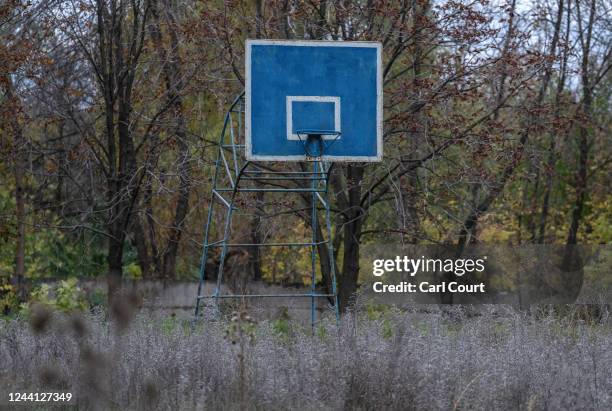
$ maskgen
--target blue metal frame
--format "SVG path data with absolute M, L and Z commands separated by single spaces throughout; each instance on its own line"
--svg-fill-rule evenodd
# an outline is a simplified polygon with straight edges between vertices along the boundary
M 220 299 L 265 298 L 296 298 L 305 297 L 311 299 L 311 322 L 313 330 L 316 322 L 316 298 L 333 298 L 336 319 L 339 323 L 339 313 L 334 252 L 332 242 L 330 209 L 328 192 L 329 180 L 332 164 L 321 160 L 321 155 L 324 148 L 321 138 L 323 132 L 309 131 L 307 139 L 318 147 L 317 155 L 311 156 L 305 144 L 305 150 L 309 155 L 310 171 L 280 170 L 265 168 L 258 164 L 244 159 L 244 148 L 243 120 L 244 112 L 244 92 L 234 100 L 226 115 L 219 141 L 205 230 L 199 274 L 199 282 L 196 300 L 195 316 L 196 321 L 200 313 L 202 300 L 212 298 L 217 308 Z M 274 247 L 295 246 L 293 247 L 311 247 L 311 288 L 309 293 L 281 294 L 223 294 L 221 289 L 228 248 L 241 246 Z M 310 242 L 265 243 L 258 244 L 230 243 L 231 223 L 237 195 L 242 192 L 287 193 L 311 193 L 311 224 L 312 236 Z M 317 246 L 327 243 L 332 287 L 332 294 L 320 293 L 316 291 L 316 278 Z M 202 295 L 206 275 L 206 264 L 210 249 L 221 247 L 221 253 L 215 289 L 212 295 Z M 226 208 L 222 239 L 210 242 L 210 233 L 213 220 L 214 207 L 217 202 Z M 319 218 L 318 213 L 319 204 L 324 210 L 326 239 L 318 239 L 314 227 Z M 279 187 L 278 183 L 294 182 L 298 187 Z

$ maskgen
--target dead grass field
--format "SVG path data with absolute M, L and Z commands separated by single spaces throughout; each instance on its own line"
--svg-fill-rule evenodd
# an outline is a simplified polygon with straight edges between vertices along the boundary
M 152 319 L 143 315 L 106 322 L 103 315 L 67 316 L 42 311 L 32 314 L 31 320 L 0 320 L 0 404 L 7 405 L 7 392 L 69 391 L 75 395 L 78 409 L 128 410 L 263 409 L 348 409 L 507 410 L 612 409 L 612 330 L 607 315 L 595 322 L 569 315 L 533 315 L 498 309 L 469 317 L 459 308 L 443 313 L 392 312 L 351 314 L 344 318 L 339 329 L 333 322 L 321 324 L 314 333 L 292 322 L 282 320 L 255 324 L 240 315 L 228 320 L 200 323 L 193 331 L 187 323 L 172 319 Z

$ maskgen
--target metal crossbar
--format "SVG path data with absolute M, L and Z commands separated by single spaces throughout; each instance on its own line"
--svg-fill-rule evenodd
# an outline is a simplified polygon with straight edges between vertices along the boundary
M 325 192 L 325 189 L 318 189 L 292 188 L 242 188 L 238 189 L 230 188 L 217 188 L 216 191 L 219 192 L 233 192 L 231 193 L 238 192 L 270 192 L 268 193 L 276 192 L 283 193 L 294 192 L 315 193 L 319 192 L 320 193 Z
M 334 297 L 334 294 L 304 293 L 306 294 L 293 293 L 295 294 L 240 294 L 238 295 L 228 294 L 216 296 L 212 295 L 204 295 L 196 297 L 199 299 L 213 298 L 228 299 L 254 298 L 279 298 L 312 297 Z
M 196 296 L 195 319 L 199 316 L 202 300 L 213 299 L 217 308 L 221 299 L 284 298 L 311 298 L 311 323 L 314 331 L 316 320 L 316 298 L 326 298 L 333 301 L 336 319 L 339 322 L 339 314 L 333 246 L 331 242 L 331 223 L 328 196 L 328 185 L 332 164 L 323 162 L 320 157 L 311 157 L 304 163 L 309 166 L 309 170 L 275 170 L 263 165 L 247 161 L 244 156 L 244 92 L 235 100 L 226 114 L 218 144 L 218 151 L 213 176 L 209 207 L 204 234 L 203 248 L 200 263 L 198 290 Z M 258 294 L 228 294 L 221 291 L 228 249 L 235 247 L 310 247 L 310 277 L 311 281 L 310 292 L 304 293 Z M 310 198 L 310 241 L 298 242 L 230 243 L 231 224 L 237 197 L 242 193 L 278 193 L 297 196 L 302 199 L 308 193 Z M 316 275 L 316 266 L 319 246 L 327 246 L 331 281 L 331 292 L 323 293 L 317 292 Z M 210 251 L 214 248 L 221 249 L 215 288 L 211 295 L 202 295 L 206 276 L 206 265 Z M 214 206 L 218 203 L 224 206 L 224 214 L 221 239 L 210 241 L 211 227 L 214 222 Z M 325 223 L 322 228 L 327 238 L 317 238 L 317 230 L 312 229 L 319 224 L 318 205 L 322 203 Z M 322 135 L 308 134 L 308 139 L 316 141 Z M 280 183 L 290 184 L 282 187 Z
M 309 242 L 305 242 L 297 243 L 299 242 L 291 243 L 292 242 L 284 243 L 260 243 L 255 245 L 262 247 L 290 247 L 309 246 L 316 245 L 327 244 L 327 241 L 321 241 L 314 243 Z M 244 247 L 253 246 L 253 243 L 231 243 L 225 244 L 223 239 L 214 243 L 209 244 L 210 247 Z

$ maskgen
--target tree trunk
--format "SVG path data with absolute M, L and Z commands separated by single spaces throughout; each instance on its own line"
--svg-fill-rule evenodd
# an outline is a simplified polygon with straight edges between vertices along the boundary
M 575 180 L 575 193 L 576 197 L 572 212 L 570 225 L 566 244 L 574 246 L 577 242 L 577 237 L 580 224 L 582 217 L 587 190 L 588 155 L 589 147 L 589 131 L 591 115 L 592 97 L 592 89 L 590 83 L 589 70 L 590 48 L 596 1 L 592 0 L 589 19 L 585 41 L 582 27 L 580 27 L 580 38 L 582 46 L 582 52 L 581 77 L 583 93 L 582 111 L 583 117 L 580 123 L 579 130 L 579 152 L 578 167 Z M 581 26 L 580 19 L 580 6 L 578 2 L 576 5 L 578 14 L 579 24 Z
M 129 86 L 119 95 L 118 102 L 117 130 L 119 145 L 119 157 L 118 184 L 117 189 L 112 199 L 112 208 L 114 212 L 111 218 L 111 235 L 115 238 L 110 241 L 107 260 L 109 265 L 109 297 L 112 297 L 122 280 L 123 248 L 130 223 L 134 204 L 138 195 L 138 179 L 136 175 L 136 161 L 133 141 L 130 128 L 131 104 Z
M 579 141 L 579 155 L 578 170 L 576 175 L 575 188 L 576 197 L 571 217 L 571 221 L 566 242 L 568 244 L 577 244 L 578 231 L 582 217 L 587 190 L 587 174 L 588 152 L 588 132 L 586 128 L 581 126 Z
M 413 102 L 422 101 L 422 87 L 421 82 L 423 74 L 422 72 L 423 58 L 423 32 L 422 21 L 426 14 L 430 6 L 429 1 L 412 0 L 411 6 L 413 18 L 412 34 L 414 45 L 413 49 L 412 64 L 413 77 L 412 81 L 413 95 Z M 418 172 L 416 168 L 408 172 L 406 178 L 407 187 L 403 190 L 402 197 L 403 210 L 402 227 L 405 231 L 409 233 L 407 241 L 412 244 L 416 244 L 421 236 L 420 233 L 421 230 L 417 207 L 419 189 L 418 184 Z M 415 121 L 418 128 L 410 142 L 410 150 L 415 156 L 425 139 L 426 117 L 420 109 L 415 115 Z
M 110 302 L 121 283 L 122 276 L 123 248 L 129 228 L 134 206 L 138 197 L 140 182 L 132 133 L 132 92 L 139 62 L 139 57 L 144 47 L 143 28 L 147 18 L 148 8 L 141 14 L 135 5 L 130 14 L 128 10 L 129 3 L 109 4 L 102 0 L 97 0 L 97 47 L 96 58 L 90 57 L 90 62 L 97 75 L 99 89 L 104 98 L 104 106 L 107 167 L 105 171 L 107 186 L 107 207 L 109 211 L 106 220 L 106 227 L 109 238 L 107 258 L 108 268 L 108 289 Z
M 11 283 L 16 293 L 19 302 L 25 302 L 27 298 L 27 292 L 25 284 L 25 263 L 26 229 L 26 209 L 25 182 L 26 162 L 24 157 L 25 143 L 22 126 L 19 124 L 18 115 L 21 110 L 20 102 L 14 91 L 12 80 L 8 75 L 3 75 L 1 84 L 5 85 L 5 101 L 2 102 L 4 106 L 2 111 L 8 113 L 16 113 L 9 119 L 10 129 L 13 135 L 12 145 L 13 174 L 15 185 L 15 193 L 14 193 L 16 208 L 15 218 L 17 223 L 17 236 L 14 254 L 14 268 Z
M 340 312 L 345 313 L 347 308 L 354 303 L 353 299 L 357 290 L 357 285 L 359 273 L 359 266 L 360 246 L 358 238 L 357 240 L 359 223 L 353 222 L 346 225 L 344 229 L 344 245 L 342 275 L 340 276 L 339 293 L 339 304 Z
M 151 249 L 151 259 L 153 264 L 154 270 L 157 274 L 161 272 L 161 264 L 160 255 L 155 227 L 155 221 L 153 216 L 152 197 L 153 195 L 151 182 L 150 179 L 145 188 L 143 202 L 145 207 L 146 219 L 146 228 L 147 226 L 146 237 Z
M 140 216 L 136 215 L 133 219 L 132 224 L 132 243 L 137 251 L 138 263 L 141 269 L 142 277 L 145 279 L 149 279 L 153 277 L 152 262 L 150 254 L 147 245 L 146 237 L 144 231 Z
M 255 216 L 252 218 L 250 228 L 251 244 L 258 244 L 262 243 L 262 238 L 260 230 L 261 218 L 261 212 L 260 208 L 263 207 L 264 193 L 262 192 L 255 193 L 256 203 Z M 248 251 L 249 255 L 249 269 L 251 277 L 254 281 L 258 281 L 262 279 L 261 254 L 261 247 L 255 246 L 251 246 Z
M 115 296 L 116 292 L 121 286 L 123 271 L 122 272 L 123 260 L 123 245 L 124 241 L 121 232 L 117 232 L 118 238 L 109 238 L 107 259 L 108 271 L 107 282 L 109 301 Z
M 182 235 L 182 231 L 189 206 L 189 198 L 191 186 L 190 181 L 189 158 L 189 151 L 184 128 L 177 132 L 177 137 L 183 142 L 179 144 L 180 155 L 179 174 L 179 191 L 173 224 L 163 258 L 163 277 L 172 279 L 176 278 L 176 261 L 180 239 Z
M 14 275 L 12 283 L 17 295 L 19 302 L 25 302 L 27 297 L 25 286 L 25 253 L 26 237 L 25 184 L 24 180 L 25 174 L 25 166 L 23 156 L 24 144 L 22 130 L 16 119 L 13 123 L 14 143 L 15 152 L 14 157 L 15 200 L 16 204 L 17 238 L 15 252 L 15 262 Z
M 359 273 L 360 239 L 362 226 L 364 215 L 363 210 L 360 205 L 364 167 L 359 165 L 348 165 L 346 168 L 348 199 L 348 207 L 342 210 L 343 220 L 343 258 L 342 275 L 340 276 L 339 293 L 339 307 L 341 312 L 345 312 L 356 292 Z
M 558 137 L 554 129 L 549 134 L 549 142 L 547 162 L 546 167 L 545 184 L 540 217 L 537 240 L 538 245 L 545 243 L 546 228 L 549 211 L 550 199 L 553 183 L 553 171 L 555 167 L 556 159 L 556 141 Z M 569 46 L 565 44 L 563 54 L 560 77 L 558 81 L 555 98 L 555 103 L 554 116 L 555 120 L 559 120 L 560 114 L 561 97 L 564 89 L 567 70 L 567 63 L 569 55 Z M 566 16 L 565 43 L 568 43 L 571 25 L 571 13 L 570 2 L 568 1 Z M 566 136 L 571 130 L 571 125 L 567 125 Z

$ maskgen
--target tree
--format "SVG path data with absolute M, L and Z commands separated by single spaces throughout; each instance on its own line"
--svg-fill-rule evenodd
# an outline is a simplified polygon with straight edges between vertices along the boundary
M 177 252 L 189 206 L 189 198 L 191 186 L 189 141 L 187 135 L 187 123 L 183 99 L 184 83 L 183 66 L 180 55 L 179 33 L 177 27 L 177 22 L 170 2 L 164 2 L 164 13 L 169 41 L 167 47 L 163 41 L 162 36 L 160 10 L 158 0 L 152 0 L 151 5 L 152 23 L 150 27 L 150 33 L 160 61 L 165 83 L 167 104 L 169 108 L 167 114 L 175 124 L 173 133 L 178 147 L 177 173 L 179 177 L 179 183 L 178 196 L 173 221 L 165 248 L 161 254 L 160 262 L 156 255 L 158 273 L 165 278 L 175 278 Z M 147 175 L 147 192 L 150 193 L 150 175 Z M 153 236 L 150 241 L 155 242 Z
M 85 140 L 90 147 L 105 181 L 104 228 L 108 243 L 107 255 L 109 296 L 113 295 L 121 283 L 123 272 L 123 254 L 127 232 L 131 222 L 142 179 L 142 172 L 138 164 L 134 136 L 136 131 L 134 108 L 135 87 L 145 44 L 145 35 L 150 9 L 149 1 L 97 0 L 92 4 L 82 3 L 74 4 L 72 10 L 52 11 L 65 36 L 78 46 L 89 64 L 102 105 L 103 125 L 103 138 L 97 138 L 95 127 L 89 127 L 90 138 Z
M 0 128 L 2 132 L 2 141 L 0 147 L 11 166 L 14 183 L 15 221 L 17 227 L 14 256 L 14 269 L 11 283 L 17 293 L 19 302 L 26 301 L 26 287 L 25 283 L 26 263 L 26 230 L 27 218 L 26 214 L 27 190 L 26 174 L 29 144 L 24 134 L 23 124 L 26 113 L 23 108 L 21 98 L 15 85 L 16 77 L 15 73 L 21 69 L 27 64 L 35 64 L 28 59 L 34 59 L 36 55 L 35 51 L 41 41 L 42 36 L 37 34 L 37 26 L 44 22 L 36 21 L 33 17 L 39 10 L 47 6 L 47 2 L 42 2 L 34 7 L 26 2 L 16 0 L 4 3 L 0 8 L 0 89 L 2 93 L 0 100 L 0 118 L 3 124 Z
M 491 110 L 483 109 L 475 102 L 482 98 L 481 90 L 488 81 L 488 69 L 501 58 L 485 56 L 483 43 L 497 31 L 492 26 L 491 11 L 478 1 L 468 5 L 452 2 L 434 7 L 427 1 L 376 1 L 363 5 L 358 2 L 340 5 L 328 2 L 310 3 L 297 2 L 289 10 L 281 4 L 257 12 L 264 15 L 265 27 L 257 29 L 271 36 L 313 39 L 373 40 L 383 41 L 385 53 L 384 71 L 385 81 L 385 141 L 398 148 L 397 155 L 387 153 L 384 167 L 361 164 L 337 164 L 331 182 L 335 203 L 334 240 L 335 254 L 342 263 L 339 272 L 339 290 L 342 308 L 346 308 L 358 285 L 360 250 L 364 229 L 371 220 L 372 210 L 383 208 L 396 197 L 396 186 L 404 196 L 402 201 L 409 224 L 398 229 L 378 226 L 365 230 L 369 235 L 391 231 L 407 235 L 414 242 L 421 236 L 418 231 L 419 177 L 428 163 L 442 161 L 444 154 L 460 144 L 470 144 L 485 127 L 502 127 L 491 122 L 495 113 L 521 90 L 521 85 L 533 76 L 531 69 L 538 63 L 524 58 L 525 68 L 513 66 L 515 72 L 512 91 L 498 101 Z M 243 19 L 233 20 L 233 14 L 248 15 L 238 4 L 232 10 L 222 7 L 207 17 L 226 54 L 228 65 L 238 78 L 237 50 L 242 48 L 242 39 L 232 35 L 238 28 L 231 24 L 245 24 Z M 454 111 L 451 115 L 444 112 L 449 104 L 467 112 Z M 320 270 L 327 282 L 329 269 L 324 262 Z M 326 247 L 318 247 L 322 262 L 326 261 Z M 257 16 L 255 23 L 263 20 Z M 519 58 L 513 56 L 512 63 Z

